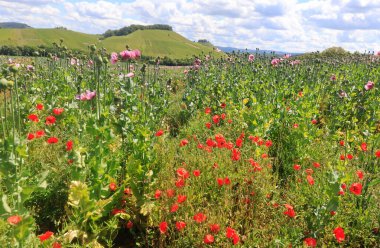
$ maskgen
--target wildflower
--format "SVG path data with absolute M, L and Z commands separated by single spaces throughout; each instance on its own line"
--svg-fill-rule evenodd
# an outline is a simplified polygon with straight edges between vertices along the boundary
M 309 184 L 310 185 L 314 185 L 315 182 L 314 181 L 313 177 L 311 175 L 307 175 L 307 180 Z
M 220 120 L 220 119 L 219 115 L 214 115 L 212 118 L 213 122 L 216 124 L 218 124 Z
M 287 210 L 283 212 L 284 214 L 290 216 L 288 217 L 293 218 L 295 217 L 295 213 L 294 209 L 291 205 L 287 204 L 285 204 L 285 208 L 286 206 Z
M 276 58 L 272 60 L 271 63 L 272 66 L 276 66 L 280 63 L 280 59 Z
M 378 150 L 375 152 L 375 156 L 378 158 L 380 158 L 380 150 Z
M 161 190 L 158 189 L 156 190 L 154 195 L 155 199 L 159 199 L 160 198 L 162 193 Z
M 175 182 L 176 187 L 180 188 L 185 186 L 185 182 L 184 179 L 180 178 Z
M 270 148 L 273 144 L 271 140 L 267 140 L 265 143 L 265 146 L 269 148 L 269 146 Z
M 214 242 L 214 237 L 212 235 L 208 234 L 204 237 L 204 243 L 206 244 L 210 244 Z
M 176 170 L 178 176 L 183 178 L 185 179 L 189 178 L 190 175 L 188 171 L 184 168 L 178 168 L 177 171 Z
M 213 233 L 218 233 L 220 230 L 220 226 L 217 224 L 212 224 L 208 227 L 210 227 L 210 231 Z
M 22 219 L 21 216 L 15 215 L 8 217 L 7 222 L 12 225 L 16 225 L 20 222 L 21 222 Z
M 56 242 L 54 242 L 52 246 L 54 248 L 61 248 L 62 247 L 60 243 Z
M 339 227 L 338 227 L 334 229 L 333 232 L 338 243 L 342 243 L 340 242 L 344 241 L 345 237 L 345 234 L 343 228 Z
M 205 114 L 210 114 L 211 112 L 211 108 L 210 107 L 206 107 L 205 110 Z
M 243 140 L 239 138 L 236 140 L 236 146 L 240 148 L 242 146 Z
M 42 242 L 50 238 L 54 233 L 50 231 L 48 231 L 44 233 L 38 236 L 38 237 L 40 240 Z
M 335 81 L 336 79 L 336 77 L 333 73 L 330 78 L 331 81 Z
M 301 166 L 297 164 L 296 163 L 293 167 L 294 170 L 299 171 L 301 168 Z
M 363 142 L 361 145 L 361 150 L 365 152 L 367 151 L 367 144 Z
M 205 124 L 206 128 L 210 129 L 212 124 L 209 122 L 208 122 Z
M 161 128 L 160 130 L 158 130 L 155 134 L 156 137 L 162 136 L 164 132 Z
M 37 104 L 36 108 L 38 109 L 36 110 L 43 110 L 44 109 L 44 105 L 42 104 Z
M 36 136 L 32 133 L 29 133 L 27 136 L 28 141 L 29 140 L 33 140 L 35 137 Z
M 48 138 L 47 142 L 50 144 L 54 144 L 58 142 L 58 138 L 54 137 L 49 137 L 51 138 Z
M 171 207 L 170 212 L 172 213 L 177 211 L 179 207 L 180 206 L 176 203 L 174 203 Z
M 34 114 L 30 114 L 29 116 L 28 114 L 28 119 L 32 121 L 33 122 L 39 122 L 38 116 Z
M 64 111 L 64 109 L 62 108 L 54 108 L 53 111 L 54 115 L 59 116 L 57 115 L 61 115 Z
M 195 177 L 199 177 L 201 172 L 199 171 L 201 170 L 195 170 L 194 169 L 193 174 Z
M 362 186 L 361 183 L 353 183 L 350 188 L 351 193 L 352 193 L 356 195 L 360 195 L 362 190 Z
M 167 222 L 163 221 L 165 222 L 161 222 L 159 225 L 159 229 L 162 234 L 163 234 L 167 232 L 168 226 Z
M 224 120 L 225 120 L 226 116 L 226 114 L 224 113 L 221 114 L 221 119 Z
M 117 186 L 115 182 L 111 182 L 109 185 L 109 187 L 110 191 L 114 192 L 115 190 L 116 192 Z
M 348 154 L 347 157 L 350 161 L 351 160 L 353 159 L 353 155 L 352 154 Z
M 314 125 L 315 125 L 319 122 L 315 119 L 314 119 L 310 122 Z
M 48 125 L 52 125 L 56 122 L 56 118 L 53 116 L 48 116 L 47 115 L 45 124 Z
M 225 108 L 226 106 L 226 102 L 225 104 L 224 102 L 220 104 L 221 109 L 222 108 Z
M 173 189 L 167 189 L 166 192 L 167 197 L 170 198 L 174 197 L 175 193 L 175 190 Z
M 128 229 L 131 229 L 133 226 L 133 222 L 129 220 L 126 225 L 127 230 Z
M 255 56 L 252 54 L 251 53 L 248 57 L 248 61 L 251 62 L 255 59 Z
M 241 154 L 239 150 L 237 149 L 232 149 L 232 159 L 233 161 L 237 161 L 240 160 L 240 156 Z
M 90 90 L 86 90 L 86 92 L 76 96 L 76 99 L 81 101 L 85 101 L 92 100 L 96 95 L 96 91 L 92 91 L 92 93 Z
M 308 247 L 316 247 L 317 243 L 316 239 L 309 237 L 310 238 L 305 238 L 304 240 L 304 244 Z
M 340 141 L 339 142 L 340 146 L 344 146 L 345 144 L 346 143 L 342 140 Z
M 372 89 L 374 86 L 374 82 L 370 81 L 369 80 L 365 86 L 364 87 L 366 91 L 367 89 L 367 91 Z
M 183 139 L 182 141 L 181 139 L 180 146 L 181 147 L 186 146 L 188 144 L 188 140 L 187 139 Z
M 363 179 L 364 175 L 363 171 L 359 170 L 356 171 L 356 175 L 357 175 L 359 179 Z
M 118 60 L 118 54 L 114 52 L 111 54 L 111 59 L 110 59 L 112 64 L 115 64 Z
M 177 221 L 176 223 L 176 227 L 178 231 L 179 231 L 183 230 L 186 226 L 186 223 L 182 221 Z
M 73 142 L 74 141 L 71 140 L 67 141 L 66 146 L 66 151 L 71 151 L 73 147 Z
M 177 197 L 177 201 L 178 203 L 182 203 L 186 201 L 187 197 L 186 195 L 178 195 Z
M 313 162 L 313 166 L 316 168 L 319 168 L 320 167 L 320 163 L 316 162 Z
M 45 134 L 44 130 L 40 130 L 36 132 L 36 138 L 39 138 L 45 135 Z
M 223 186 L 224 182 L 224 179 L 222 178 L 217 178 L 217 182 L 219 186 Z
M 199 213 L 195 214 L 193 218 L 197 223 L 201 223 L 205 221 L 207 217 L 202 213 Z

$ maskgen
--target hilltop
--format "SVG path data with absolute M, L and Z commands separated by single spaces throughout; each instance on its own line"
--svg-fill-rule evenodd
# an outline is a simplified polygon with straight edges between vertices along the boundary
M 32 28 L 32 27 L 28 25 L 23 23 L 13 22 L 0 22 L 0 28 L 16 28 L 21 29 Z

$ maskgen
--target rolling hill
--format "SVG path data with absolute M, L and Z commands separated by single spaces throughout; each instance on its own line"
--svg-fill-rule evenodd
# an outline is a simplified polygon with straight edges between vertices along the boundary
M 100 35 L 87 34 L 63 29 L 0 29 L 0 46 L 6 45 L 19 46 L 29 46 L 36 47 L 40 45 L 51 46 L 53 42 L 59 43 L 61 37 L 64 41 L 64 45 L 71 49 L 87 50 L 88 44 L 95 44 L 99 47 L 105 47 L 110 52 L 119 52 L 125 49 L 127 44 L 131 49 L 140 49 L 144 55 L 155 57 L 159 56 L 162 57 L 166 56 L 170 58 L 180 59 L 204 53 L 211 53 L 216 56 L 221 56 L 222 54 L 214 52 L 212 47 L 208 47 L 198 43 L 189 40 L 175 32 L 166 30 L 138 30 L 126 36 L 113 36 L 102 40 Z

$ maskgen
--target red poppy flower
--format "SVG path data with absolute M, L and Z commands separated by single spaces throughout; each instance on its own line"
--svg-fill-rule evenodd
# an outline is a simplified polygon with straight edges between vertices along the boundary
M 185 186 L 185 182 L 183 178 L 179 178 L 175 183 L 176 187 L 179 188 L 184 187 Z
M 46 120 L 45 124 L 48 125 L 52 125 L 56 122 L 56 118 L 53 116 L 48 116 L 47 118 L 46 116 Z
M 229 185 L 231 182 L 229 178 L 227 177 L 224 178 L 224 183 L 225 185 Z
M 364 175 L 364 172 L 360 170 L 358 170 L 356 171 L 356 175 L 357 175 L 359 179 L 363 179 Z
M 132 191 L 131 188 L 125 188 L 124 190 L 124 194 L 130 196 L 132 195 Z
M 204 237 L 204 243 L 206 244 L 210 244 L 214 242 L 214 237 L 212 235 L 208 234 Z
M 27 136 L 28 141 L 29 140 L 33 140 L 35 137 L 36 136 L 32 133 L 29 133 Z
M 309 237 L 304 239 L 304 244 L 308 247 L 316 247 L 317 243 L 316 239 Z
M 109 185 L 109 187 L 110 191 L 114 192 L 115 190 L 116 192 L 117 186 L 115 182 L 111 182 Z
M 217 182 L 219 186 L 223 186 L 224 182 L 224 179 L 222 178 L 217 178 Z
M 363 150 L 364 152 L 367 151 L 367 144 L 363 142 L 361 145 L 362 152 Z
M 210 114 L 211 112 L 211 108 L 210 107 L 206 107 L 205 110 L 205 114 Z
M 161 190 L 158 189 L 156 190 L 154 195 L 155 199 L 159 199 L 161 196 L 161 192 L 162 194 Z
M 378 158 L 380 158 L 380 150 L 378 150 L 375 152 L 375 156 Z
M 186 146 L 189 142 L 187 139 L 183 139 L 182 141 L 181 139 L 180 146 L 181 147 Z
M 341 161 L 345 160 L 345 155 L 341 154 L 343 155 L 340 155 L 340 160 L 343 160 Z
M 236 233 L 236 232 L 233 228 L 227 227 L 226 230 L 226 237 L 228 238 L 232 238 Z
M 230 118 L 227 122 L 230 124 L 233 122 Z
M 39 120 L 38 116 L 34 114 L 30 114 L 29 116 L 28 114 L 28 119 L 33 122 L 39 122 Z
M 162 136 L 164 132 L 164 131 L 160 129 L 161 130 L 158 130 L 155 134 L 156 137 Z
M 175 190 L 173 189 L 168 189 L 167 191 L 166 189 L 166 194 L 168 198 L 170 198 L 174 197 L 175 193 Z
M 236 146 L 240 148 L 242 146 L 243 140 L 239 138 L 236 140 Z
M 183 230 L 186 226 L 186 223 L 182 221 L 177 221 L 176 224 L 176 229 L 179 231 Z
M 180 206 L 176 203 L 174 203 L 171 207 L 170 212 L 172 213 L 177 211 L 179 207 Z
M 62 247 L 60 243 L 56 242 L 54 242 L 52 246 L 54 248 L 61 248 Z
M 350 188 L 351 193 L 355 194 L 356 195 L 360 195 L 362 190 L 362 184 L 360 183 L 353 183 Z
M 298 128 L 299 126 L 296 122 L 294 125 L 293 123 L 293 128 Z
M 348 186 L 344 183 L 343 184 L 342 182 L 341 187 L 344 191 L 347 187 Z
M 21 222 L 22 219 L 21 216 L 15 215 L 13 216 L 8 217 L 7 222 L 12 225 L 16 225 L 20 222 Z
M 201 223 L 205 221 L 207 217 L 202 213 L 199 213 L 195 214 L 193 218 L 197 223 Z
M 125 213 L 127 212 L 123 209 L 118 209 L 116 208 L 112 210 L 111 213 L 113 215 L 124 213 Z
M 201 173 L 200 170 L 195 170 L 194 169 L 193 174 L 195 177 L 199 177 Z
M 319 122 L 315 119 L 314 119 L 310 122 L 314 125 L 318 123 Z
M 270 148 L 273 144 L 271 140 L 267 140 L 265 143 L 265 146 L 269 148 L 269 146 Z
M 236 149 L 232 149 L 232 159 L 233 161 L 237 161 L 240 160 L 240 155 L 241 155 L 240 151 Z
M 227 107 L 226 106 L 226 103 L 222 102 L 224 103 L 221 103 L 220 107 L 223 108 Z
M 57 116 L 62 114 L 64 111 L 64 109 L 62 108 L 54 108 L 53 110 L 53 114 Z
M 39 138 L 44 136 L 45 134 L 44 130 L 40 130 L 36 132 L 36 138 Z
M 212 224 L 208 227 L 210 227 L 210 231 L 213 233 L 218 233 L 220 230 L 220 226 L 217 224 Z
M 332 216 L 336 215 L 336 212 L 334 211 L 330 211 L 330 215 Z
M 345 237 L 345 234 L 343 228 L 339 227 L 338 227 L 336 228 L 335 228 L 333 232 L 338 243 L 342 243 L 340 242 L 344 241 Z
M 209 137 L 209 140 L 208 138 L 206 142 L 207 146 L 212 147 L 216 147 L 217 145 L 217 143 L 211 139 Z
M 313 161 L 313 165 L 315 168 L 319 168 L 320 167 L 320 163 L 314 162 Z
M 287 210 L 283 212 L 284 214 L 290 216 L 288 217 L 293 218 L 295 217 L 295 213 L 294 209 L 291 205 L 287 204 L 285 204 L 285 208 L 286 206 Z
M 40 240 L 42 242 L 50 238 L 54 233 L 50 231 L 49 231 L 45 232 L 45 233 L 38 236 L 38 237 Z
M 342 140 L 340 141 L 339 142 L 340 146 L 344 146 L 345 144 L 346 143 Z
M 159 225 L 159 229 L 162 234 L 163 234 L 167 232 L 168 226 L 167 222 L 163 221 L 165 222 L 161 222 Z
M 177 197 L 177 201 L 178 203 L 182 203 L 186 201 L 187 197 L 186 195 L 178 195 Z
M 234 246 L 235 245 L 239 243 L 240 239 L 239 235 L 236 233 L 232 236 L 233 242 Z
M 206 128 L 210 129 L 212 124 L 209 122 L 208 122 L 205 124 Z
M 50 144 L 54 144 L 58 142 L 58 138 L 54 137 L 49 137 L 51 138 L 48 138 L 47 142 Z
M 226 114 L 224 113 L 221 114 L 221 119 L 224 120 L 225 120 L 226 116 Z
M 133 227 L 133 222 L 129 220 L 126 225 L 127 230 L 128 229 L 132 229 Z
M 37 110 L 43 110 L 44 109 L 44 105 L 42 104 L 37 104 L 36 106 Z
M 301 168 L 301 166 L 297 164 L 296 164 L 293 166 L 294 170 L 299 171 Z
M 73 147 L 73 142 L 74 141 L 71 140 L 67 141 L 66 146 L 66 151 L 71 151 Z
M 212 118 L 213 122 L 216 124 L 218 124 L 220 120 L 220 119 L 219 115 L 214 115 Z
M 188 171 L 184 168 L 178 168 L 177 171 L 176 170 L 178 176 L 183 178 L 185 179 L 189 178 L 190 175 Z
M 311 175 L 307 175 L 307 180 L 309 184 L 310 185 L 314 185 L 315 182 L 314 181 L 313 177 Z
M 348 154 L 347 157 L 350 161 L 351 160 L 353 159 L 353 155 L 352 154 Z

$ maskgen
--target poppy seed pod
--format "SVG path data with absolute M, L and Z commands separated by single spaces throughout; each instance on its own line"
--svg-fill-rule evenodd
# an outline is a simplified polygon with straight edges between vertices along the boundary
M 93 44 L 89 46 L 90 50 L 93 52 L 97 51 L 96 50 L 96 46 Z

